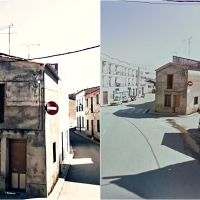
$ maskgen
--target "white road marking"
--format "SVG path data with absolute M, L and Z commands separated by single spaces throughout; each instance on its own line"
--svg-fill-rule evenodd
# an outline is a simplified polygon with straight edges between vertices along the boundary
M 110 122 L 106 125 L 109 126 Z
M 134 113 L 138 113 L 144 109 L 139 109 Z
M 103 133 L 103 136 L 106 131 L 106 128 Z
M 147 109 L 142 113 L 146 113 L 148 109 Z

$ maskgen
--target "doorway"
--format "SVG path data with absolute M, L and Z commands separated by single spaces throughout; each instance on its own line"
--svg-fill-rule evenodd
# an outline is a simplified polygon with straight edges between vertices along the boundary
M 9 182 L 10 187 L 8 187 L 12 190 L 17 191 L 25 191 L 26 187 L 26 162 L 27 164 L 26 157 L 27 152 L 26 147 L 26 140 L 23 140 L 18 139 L 14 140 L 10 140 L 10 158 L 9 162 L 10 166 L 10 184 Z
M 109 92 L 105 91 L 103 93 L 103 105 L 108 104 L 108 93 Z
M 180 95 L 174 95 L 174 105 L 173 112 L 178 113 L 178 110 L 180 106 Z
M 94 123 L 92 119 L 91 121 L 91 125 L 92 137 L 94 137 Z

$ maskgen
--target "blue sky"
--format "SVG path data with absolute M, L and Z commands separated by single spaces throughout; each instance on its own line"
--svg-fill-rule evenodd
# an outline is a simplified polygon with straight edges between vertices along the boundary
M 172 61 L 172 56 L 175 55 L 182 57 L 188 58 L 189 48 L 188 38 L 192 37 L 190 47 L 190 58 L 196 60 L 200 60 L 200 22 L 199 18 L 200 8 L 200 4 L 193 5 L 173 4 L 166 4 L 134 3 L 119 1 L 101 1 L 101 52 L 115 58 L 135 64 L 139 64 L 144 67 L 149 71 L 152 72 L 159 67 L 167 63 Z
M 31 45 L 29 49 L 30 58 L 38 57 L 69 52 L 94 46 L 100 45 L 100 4 L 99 0 L 86 0 L 82 1 L 78 0 L 16 0 L 0 0 L 0 27 L 12 24 L 13 22 L 13 26 L 11 29 L 11 40 L 11 55 L 28 58 L 28 47 L 23 44 L 40 44 L 40 46 L 35 45 Z M 94 49 L 74 54 L 46 59 L 38 60 L 40 62 L 54 62 L 58 63 L 65 75 L 69 93 L 75 92 L 84 88 L 96 86 L 100 85 L 100 66 L 99 62 L 100 48 Z M 8 33 L 8 29 L 0 30 L 0 53 L 9 53 L 8 48 L 8 34 L 1 34 L 2 33 Z

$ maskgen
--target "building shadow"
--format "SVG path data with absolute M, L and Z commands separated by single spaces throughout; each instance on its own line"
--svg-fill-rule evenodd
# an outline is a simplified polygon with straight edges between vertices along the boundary
M 197 152 L 186 142 L 181 133 L 165 133 L 162 141 L 161 145 L 163 145 L 176 151 L 186 155 L 190 157 L 195 159 L 200 162 L 200 156 L 199 152 Z M 189 129 L 188 132 L 192 130 L 190 129 Z
M 124 175 L 105 177 L 102 178 L 101 187 L 101 199 L 121 199 L 124 189 L 128 191 L 126 199 L 133 199 L 136 195 L 142 198 L 149 199 L 199 199 L 200 195 L 200 189 L 199 191 L 200 183 L 199 179 L 200 175 L 200 169 L 198 161 L 194 160 L 195 161 L 184 162 L 154 170 L 137 174 Z M 106 187 L 110 187 L 112 190 L 112 184 L 117 185 L 119 191 L 122 191 L 116 195 L 110 190 L 110 193 L 103 192 L 110 189 Z M 117 180 L 112 180 L 108 183 L 109 179 L 115 179 Z M 104 187 L 103 181 L 105 183 Z

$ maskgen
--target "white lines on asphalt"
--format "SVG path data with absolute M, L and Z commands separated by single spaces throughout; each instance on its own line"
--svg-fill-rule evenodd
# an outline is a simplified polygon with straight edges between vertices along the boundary
M 134 112 L 135 108 L 133 109 L 131 109 L 127 112 L 130 113 Z
M 106 128 L 103 133 L 103 136 L 106 131 Z
M 139 109 L 134 113 L 138 113 L 144 109 Z
M 147 108 L 143 113 L 145 113 L 149 110 Z
M 109 126 L 110 122 L 106 125 Z

